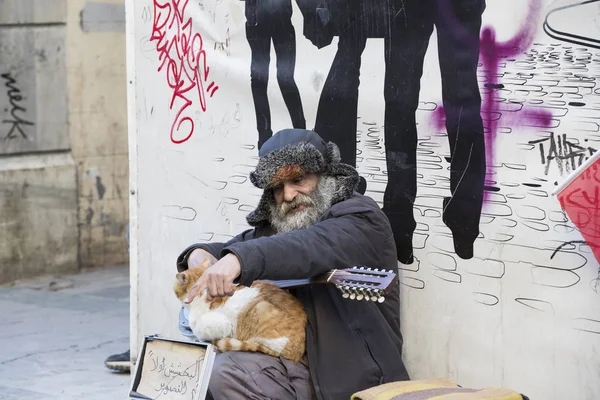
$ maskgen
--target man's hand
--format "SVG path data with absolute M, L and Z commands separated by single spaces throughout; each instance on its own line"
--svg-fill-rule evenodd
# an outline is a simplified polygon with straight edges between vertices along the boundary
M 188 268 L 199 268 L 204 262 L 207 258 L 209 260 L 209 264 L 215 264 L 218 260 L 208 252 L 202 249 L 198 248 L 191 252 L 188 258 L 187 262 Z
M 234 254 L 230 253 L 208 268 L 193 286 L 188 295 L 184 300 L 184 303 L 189 304 L 198 295 L 208 288 L 208 294 L 207 299 L 210 301 L 213 297 L 232 296 L 234 287 L 232 282 L 241 274 L 241 266 L 237 257 Z

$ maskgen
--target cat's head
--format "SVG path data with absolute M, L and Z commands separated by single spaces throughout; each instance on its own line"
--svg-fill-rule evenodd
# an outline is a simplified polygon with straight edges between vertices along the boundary
M 174 284 L 173 289 L 175 294 L 179 300 L 183 301 L 186 296 L 188 292 L 194 284 L 202 275 L 206 270 L 210 264 L 210 261 L 207 259 L 202 263 L 200 267 L 196 268 L 192 268 L 182 272 L 176 274 L 176 280 Z

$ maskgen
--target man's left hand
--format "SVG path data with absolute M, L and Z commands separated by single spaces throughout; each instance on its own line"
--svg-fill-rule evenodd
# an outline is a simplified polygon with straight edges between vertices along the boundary
M 184 303 L 189 304 L 198 295 L 208 288 L 207 300 L 211 301 L 214 297 L 231 296 L 234 290 L 233 281 L 241 274 L 241 266 L 238 258 L 234 254 L 230 253 L 209 267 L 193 286 L 188 295 L 184 300 Z

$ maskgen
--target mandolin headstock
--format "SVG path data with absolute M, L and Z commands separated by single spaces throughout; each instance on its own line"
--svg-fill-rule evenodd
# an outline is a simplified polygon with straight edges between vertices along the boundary
M 375 301 L 381 303 L 385 300 L 385 296 L 391 289 L 393 284 L 397 283 L 397 274 L 391 271 L 368 268 L 363 266 L 331 271 L 331 275 L 328 279 L 328 283 L 333 284 L 342 292 L 342 297 L 357 300 Z

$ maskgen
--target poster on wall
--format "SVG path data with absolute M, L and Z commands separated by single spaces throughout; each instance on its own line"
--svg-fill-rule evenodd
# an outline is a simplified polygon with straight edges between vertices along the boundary
M 585 398 L 587 393 L 600 393 L 599 384 L 585 386 L 577 396 L 561 387 L 541 387 L 534 382 L 558 376 L 590 382 L 600 363 L 590 350 L 600 344 L 600 268 L 591 250 L 551 192 L 600 148 L 600 31 L 596 25 L 600 1 L 546 0 L 146 0 L 128 4 L 131 106 L 132 215 L 136 310 L 133 344 L 150 331 L 176 335 L 178 305 L 169 287 L 175 273 L 175 257 L 194 242 L 224 242 L 248 227 L 245 216 L 255 208 L 262 193 L 247 179 L 258 160 L 258 149 L 273 133 L 286 128 L 308 128 L 340 146 L 342 161 L 356 167 L 362 179 L 357 190 L 375 199 L 388 217 L 396 240 L 402 297 L 401 315 L 407 367 L 416 378 L 439 376 L 460 377 L 460 384 L 468 386 L 507 385 L 537 398 Z

